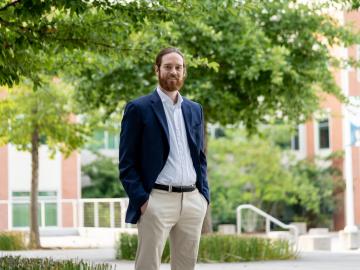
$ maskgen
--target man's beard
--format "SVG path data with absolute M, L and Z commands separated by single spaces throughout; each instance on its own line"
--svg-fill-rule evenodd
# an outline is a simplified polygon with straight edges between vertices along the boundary
M 175 76 L 169 75 L 164 78 L 161 73 L 159 73 L 158 78 L 159 84 L 162 89 L 168 91 L 168 92 L 172 92 L 180 90 L 184 83 L 184 79 L 180 79 L 179 77 Z

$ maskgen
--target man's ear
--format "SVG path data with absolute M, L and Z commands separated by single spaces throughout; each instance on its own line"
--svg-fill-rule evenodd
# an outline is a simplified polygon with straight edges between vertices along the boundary
M 159 69 L 157 65 L 154 65 L 154 70 L 157 75 L 158 75 L 159 71 Z

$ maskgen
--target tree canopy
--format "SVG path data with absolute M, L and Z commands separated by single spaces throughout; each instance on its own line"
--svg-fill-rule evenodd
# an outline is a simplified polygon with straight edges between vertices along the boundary
M 330 54 L 330 48 L 334 46 L 348 46 L 358 43 L 359 35 L 349 26 L 343 26 L 325 11 L 334 2 L 345 8 L 357 8 L 358 2 L 349 0 L 323 1 L 310 5 L 294 0 L 272 1 L 205 0 L 159 1 L 114 1 L 108 0 L 62 1 L 16 0 L 12 1 L 0 1 L 0 38 L 2 43 L 0 58 L 0 84 L 11 86 L 22 78 L 31 78 L 36 88 L 41 82 L 41 74 L 58 74 L 71 80 L 77 87 L 76 96 L 85 112 L 103 107 L 109 115 L 126 101 L 152 91 L 156 82 L 152 66 L 156 53 L 162 48 L 168 46 L 179 47 L 186 55 L 188 67 L 188 77 L 183 93 L 203 104 L 207 121 L 225 124 L 241 121 L 249 131 L 255 131 L 259 123 L 268 123 L 269 119 L 285 117 L 287 121 L 302 122 L 318 107 L 318 92 L 324 92 L 342 98 L 330 70 L 348 64 Z
M 74 109 L 74 103 L 69 102 L 68 96 L 72 89 L 67 87 L 61 81 L 53 82 L 46 81 L 43 86 L 36 91 L 32 91 L 32 84 L 28 82 L 9 90 L 4 88 L 0 90 L 6 93 L 5 97 L 0 99 L 0 145 L 10 143 L 16 146 L 19 150 L 31 152 L 31 141 L 34 130 L 37 129 L 39 134 L 40 143 L 45 144 L 54 155 L 56 150 L 68 155 L 84 143 L 89 134 L 89 129 L 86 123 L 84 124 L 75 121 L 73 113 Z
M 152 67 L 156 53 L 161 48 L 167 46 L 176 46 L 183 50 L 188 60 L 188 76 L 183 92 L 204 106 L 206 121 L 224 124 L 242 122 L 250 132 L 255 130 L 260 123 L 268 123 L 271 119 L 280 118 L 294 122 L 302 122 L 318 108 L 320 91 L 342 98 L 341 92 L 335 82 L 330 69 L 349 64 L 331 55 L 330 48 L 336 46 L 349 46 L 358 42 L 359 34 L 348 25 L 344 26 L 324 11 L 324 4 L 310 6 L 289 0 L 283 1 L 200 1 L 180 1 L 187 4 L 176 10 L 172 9 L 168 16 L 156 23 L 146 19 L 142 27 L 129 34 L 127 41 L 132 46 L 133 54 L 124 56 L 120 54 L 110 58 L 98 55 L 88 64 L 84 64 L 78 69 L 77 97 L 87 107 L 93 108 L 104 107 L 109 113 L 116 109 L 120 100 L 128 100 L 150 92 L 154 89 L 156 82 Z
M 111 50 L 121 53 L 130 49 L 126 44 L 128 33 L 139 27 L 146 17 L 161 20 L 164 16 L 164 10 L 152 7 L 150 2 L 141 0 L 137 1 L 84 0 L 80 1 L 52 0 L 45 1 L 35 0 L 1 0 L 0 5 L 0 40 L 1 44 L 0 51 L 0 85 L 6 85 L 11 86 L 20 82 L 21 78 L 29 78 L 38 86 L 41 81 L 40 74 L 47 73 L 55 73 L 62 70 L 61 64 L 72 64 L 78 60 L 74 59 L 62 59 L 61 63 L 57 61 L 70 52 L 84 53 L 85 50 L 105 54 Z

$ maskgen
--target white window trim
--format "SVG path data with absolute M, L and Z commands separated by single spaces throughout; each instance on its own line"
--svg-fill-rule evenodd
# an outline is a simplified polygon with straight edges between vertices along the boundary
M 332 124 L 332 120 L 328 113 L 325 117 L 317 118 L 314 121 L 314 140 L 315 150 L 315 154 L 323 157 L 329 155 L 332 151 L 332 142 L 331 137 L 332 127 L 331 129 Z M 325 149 L 320 149 L 319 144 L 320 144 L 319 139 L 319 121 L 327 119 L 329 124 L 329 148 Z
M 299 146 L 299 149 L 297 150 L 293 148 L 294 146 L 294 136 L 292 137 L 291 144 L 291 148 L 292 150 L 295 154 L 297 158 L 298 159 L 302 159 L 306 158 L 306 153 L 307 155 L 306 148 L 307 143 L 306 130 L 306 126 L 305 124 L 302 124 L 298 125 Z
M 298 139 L 299 149 L 295 149 L 295 135 L 297 134 L 294 134 L 291 138 L 291 149 L 296 152 L 300 152 L 300 130 L 299 126 L 297 126 L 298 132 Z
M 58 206 L 56 199 L 51 199 L 53 200 L 47 200 L 45 201 L 39 200 L 40 208 L 37 210 L 39 210 L 41 215 L 41 219 L 39 225 L 39 229 L 43 229 L 47 228 L 47 229 L 52 228 L 56 228 L 63 227 L 59 225 L 59 221 L 57 218 L 57 223 L 56 225 L 46 226 L 45 221 L 46 216 L 45 205 L 47 203 L 54 203 L 57 207 L 57 214 L 59 209 Z M 24 199 L 17 201 L 16 202 L 16 198 L 11 204 L 29 204 L 30 206 L 30 199 Z M 13 221 L 12 219 L 11 221 L 12 229 L 25 229 L 30 227 L 28 226 L 14 226 Z M 29 216 L 30 214 L 30 208 L 29 210 Z

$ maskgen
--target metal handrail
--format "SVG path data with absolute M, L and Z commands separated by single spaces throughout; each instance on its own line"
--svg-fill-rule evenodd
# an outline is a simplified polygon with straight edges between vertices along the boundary
M 262 210 L 250 204 L 245 204 L 238 206 L 236 210 L 237 216 L 237 233 L 241 235 L 241 221 L 242 223 L 241 215 L 241 211 L 244 209 L 249 209 L 253 211 L 266 219 L 266 232 L 267 234 L 271 231 L 270 224 L 272 222 L 280 227 L 284 229 L 288 229 L 289 231 L 293 233 L 294 239 L 293 243 L 291 244 L 297 245 L 298 235 L 298 229 L 296 226 L 292 225 L 288 225 L 275 218 Z

